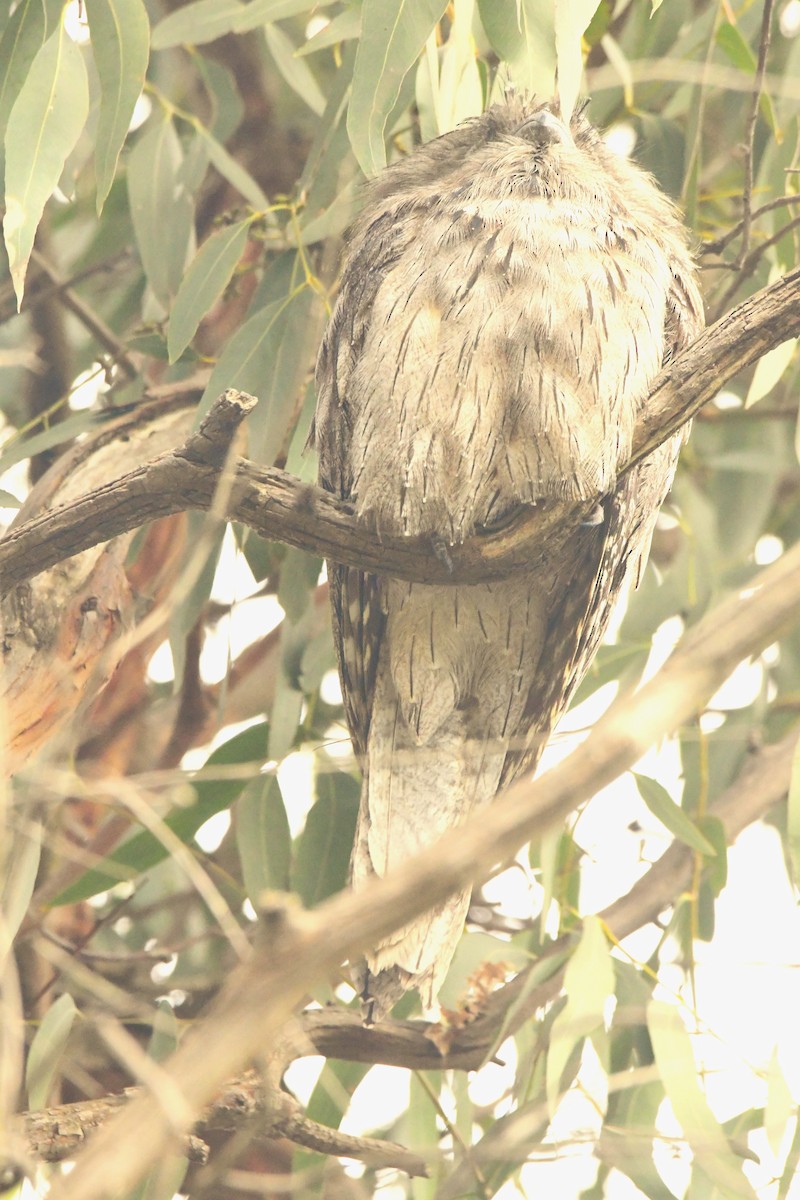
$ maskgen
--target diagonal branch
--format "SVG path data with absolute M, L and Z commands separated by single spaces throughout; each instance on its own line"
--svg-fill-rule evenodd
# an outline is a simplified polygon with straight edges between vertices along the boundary
M 346 503 L 283 472 L 239 459 L 233 468 L 235 474 L 226 516 L 245 524 L 265 538 L 286 543 L 349 565 L 414 581 L 453 584 L 503 578 L 522 566 L 529 570 L 545 539 L 565 534 L 593 504 L 529 508 L 505 528 L 453 547 L 445 564 L 427 539 L 380 536 L 357 520 Z M 256 402 L 229 391 L 186 444 L 76 500 L 10 531 L 0 544 L 0 590 L 3 594 L 67 557 L 155 519 L 188 509 L 207 510 L 213 503 L 224 453 L 237 425 Z M 746 368 L 783 341 L 800 334 L 800 274 L 798 270 L 750 297 L 710 328 L 658 376 L 639 416 L 631 459 L 623 470 L 632 467 L 680 428 L 738 371 Z
M 374 880 L 357 893 L 341 893 L 310 912 L 295 911 L 285 903 L 264 915 L 265 939 L 232 974 L 211 1007 L 207 1020 L 190 1032 L 164 1068 L 188 1109 L 196 1112 L 209 1103 L 225 1081 L 276 1040 L 309 988 L 351 957 L 460 888 L 469 886 L 495 863 L 513 855 L 523 843 L 560 823 L 575 807 L 633 765 L 648 747 L 695 714 L 743 658 L 760 652 L 800 619 L 800 547 L 795 547 L 749 582 L 746 592 L 729 597 L 688 632 L 661 672 L 634 694 L 615 702 L 584 742 L 557 767 L 533 782 L 521 778 L 492 805 L 386 877 Z M 78 1158 L 72 1174 L 53 1183 L 50 1200 L 100 1200 L 108 1194 L 108 1179 L 113 1175 L 117 1195 L 126 1193 L 166 1149 L 175 1132 L 174 1121 L 152 1095 L 140 1097 L 108 1124 Z
M 547 1003 L 561 987 L 563 966 L 543 984 L 530 990 L 526 971 L 492 997 L 485 1013 L 471 1025 L 452 1031 L 446 1053 L 440 1052 L 441 1040 L 430 1037 L 439 1028 L 424 1021 L 387 1020 L 375 1026 L 364 1026 L 358 1012 L 333 1008 L 308 1010 L 291 1023 L 297 1030 L 285 1059 L 312 1053 L 343 1060 L 398 1066 L 418 1070 L 452 1069 L 473 1070 L 481 1066 L 500 1037 L 513 1032 L 536 1009 Z M 236 1129 L 258 1117 L 258 1136 L 283 1136 L 324 1153 L 366 1159 L 381 1166 L 394 1166 L 412 1173 L 418 1162 L 400 1147 L 371 1139 L 354 1139 L 309 1120 L 296 1109 L 264 1115 L 262 1079 L 252 1072 L 230 1082 L 201 1116 L 183 1146 L 190 1161 L 204 1161 L 207 1147 L 202 1137 L 209 1129 Z M 732 844 L 741 831 L 785 798 L 791 763 L 797 740 L 794 728 L 779 742 L 752 754 L 739 778 L 725 791 L 709 812 L 723 823 L 726 843 Z M 21 1119 L 30 1156 L 53 1163 L 71 1157 L 101 1125 L 139 1093 L 131 1087 L 124 1094 L 27 1113 Z M 695 854 L 688 846 L 675 842 L 632 888 L 599 915 L 618 940 L 653 920 L 683 892 L 691 879 Z M 560 956 L 570 947 L 568 935 L 555 941 L 546 951 L 549 958 Z

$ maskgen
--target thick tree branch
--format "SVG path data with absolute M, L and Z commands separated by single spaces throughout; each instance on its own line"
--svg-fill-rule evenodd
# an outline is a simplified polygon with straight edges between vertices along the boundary
M 357 893 L 342 893 L 310 912 L 293 912 L 284 905 L 265 917 L 269 945 L 258 947 L 231 975 L 211 1007 L 208 1019 L 188 1035 L 165 1067 L 189 1111 L 200 1112 L 229 1078 L 278 1038 L 309 987 L 397 927 L 460 888 L 470 885 L 496 862 L 508 859 L 524 842 L 559 824 L 575 807 L 632 766 L 649 746 L 697 713 L 742 659 L 760 652 L 800 619 L 800 547 L 795 547 L 751 581 L 743 594 L 730 597 L 687 633 L 661 672 L 634 694 L 616 702 L 579 747 L 556 768 L 534 782 L 522 777 L 487 809 L 384 878 L 376 879 Z M 77 1160 L 72 1174 L 54 1183 L 50 1200 L 96 1200 L 114 1195 L 128 1191 L 171 1142 L 175 1125 L 153 1094 L 136 1100 L 103 1129 Z
M 427 539 L 380 536 L 356 520 L 347 504 L 284 473 L 240 459 L 233 465 L 234 477 L 226 516 L 246 524 L 266 539 L 280 541 L 348 564 L 410 580 L 451 584 L 501 578 L 534 561 L 544 540 L 566 532 L 591 505 L 528 509 L 506 528 L 452 548 L 445 564 Z M 234 429 L 255 401 L 228 393 L 202 427 L 186 444 L 73 502 L 13 529 L 0 544 L 0 590 L 3 594 L 61 560 L 154 519 L 188 509 L 208 510 L 219 485 L 219 469 Z M 736 373 L 788 338 L 800 335 L 800 269 L 753 296 L 711 327 L 683 354 L 660 373 L 640 414 L 628 469 L 685 424 Z M 223 422 L 215 432 L 213 422 Z
M 248 1125 L 257 1139 L 284 1137 L 297 1144 L 324 1154 L 357 1159 L 374 1167 L 399 1169 L 412 1176 L 425 1176 L 427 1172 L 424 1160 L 398 1144 L 379 1139 L 352 1136 L 313 1121 L 304 1115 L 295 1100 L 283 1091 L 277 1095 L 265 1088 L 262 1078 L 253 1070 L 229 1084 L 199 1118 L 192 1133 L 183 1138 L 180 1150 L 194 1164 L 205 1164 L 210 1153 L 204 1137 L 216 1130 L 234 1131 Z M 21 1121 L 30 1156 L 41 1161 L 57 1162 L 72 1158 L 94 1132 L 141 1093 L 141 1088 L 130 1087 L 118 1094 L 27 1113 Z

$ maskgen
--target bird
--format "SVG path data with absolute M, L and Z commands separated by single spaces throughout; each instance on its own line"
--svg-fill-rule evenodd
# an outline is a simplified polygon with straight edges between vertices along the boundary
M 487 804 L 522 772 L 533 771 L 551 730 L 591 664 L 625 580 L 641 576 L 658 512 L 670 488 L 683 435 L 680 431 L 625 473 L 638 412 L 655 377 L 704 328 L 703 307 L 686 230 L 677 209 L 645 171 L 613 151 L 581 110 L 563 120 L 557 102 L 514 93 L 392 164 L 365 186 L 364 203 L 347 236 L 338 293 L 316 361 L 317 403 L 311 437 L 318 454 L 320 486 L 349 502 L 357 518 L 375 533 L 424 537 L 443 550 L 511 521 L 524 507 L 596 501 L 590 515 L 562 538 L 544 541 L 525 566 L 501 581 L 449 585 L 403 581 L 331 562 L 328 566 L 333 623 L 345 713 L 363 779 L 349 876 L 355 890 L 394 869 Z M 425 1008 L 432 1009 L 464 928 L 471 893 L 465 889 L 387 936 L 350 969 L 369 1021 L 381 1020 L 407 990 L 416 989 Z

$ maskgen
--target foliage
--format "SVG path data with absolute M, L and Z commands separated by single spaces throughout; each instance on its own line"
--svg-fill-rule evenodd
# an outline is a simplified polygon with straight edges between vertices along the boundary
M 327 0 L 89 0 L 22 0 L 0 6 L 0 111 L 5 187 L 0 314 L 0 501 L 13 509 L 76 437 L 106 453 L 106 478 L 134 451 L 107 432 L 147 395 L 179 397 L 168 419 L 197 419 L 226 386 L 259 396 L 241 452 L 314 481 L 313 453 L 304 450 L 313 410 L 312 361 L 334 290 L 342 234 L 358 205 L 360 178 L 480 110 L 511 83 L 572 103 L 583 75 L 592 120 L 633 151 L 684 208 L 697 240 L 711 318 L 798 266 L 798 0 L 775 12 L 765 75 L 764 5 L 691 0 Z M 118 1089 L 137 1073 L 143 1040 L 157 1062 L 179 1036 L 157 1003 L 162 996 L 189 1022 L 223 983 L 269 892 L 290 889 L 310 908 L 344 887 L 358 801 L 357 769 L 347 750 L 318 558 L 257 540 L 247 530 L 193 515 L 120 544 L 107 608 L 139 631 L 108 668 L 109 639 L 72 682 L 70 656 L 56 639 L 38 646 L 55 714 L 9 789 L 5 873 L 0 885 L 6 934 L 18 937 L 22 1003 L 30 1029 L 26 1097 L 32 1107 Z M 726 859 L 724 828 L 714 811 L 754 747 L 786 734 L 800 695 L 800 643 L 794 631 L 752 665 L 746 695 L 722 695 L 628 784 L 592 802 L 561 836 L 532 847 L 510 874 L 526 878 L 527 898 L 495 908 L 479 894 L 445 993 L 457 1028 L 464 987 L 536 961 L 560 933 L 573 934 L 561 997 L 503 1044 L 503 1086 L 492 1093 L 491 1064 L 469 1087 L 458 1071 L 415 1074 L 410 1101 L 378 1131 L 430 1157 L 432 1180 L 410 1180 L 366 1166 L 363 1187 L 418 1197 L 533 1194 L 553 1178 L 558 1195 L 671 1197 L 685 1177 L 690 1200 L 721 1196 L 788 1195 L 800 1148 L 789 1132 L 794 1109 L 781 1042 L 754 1066 L 749 1097 L 734 1113 L 706 1088 L 695 966 L 713 940 Z M 800 534 L 796 350 L 786 342 L 740 378 L 697 420 L 643 580 L 578 695 L 592 717 L 613 687 L 631 689 L 669 636 L 694 624 Z M 619 942 L 584 889 L 592 853 L 626 863 L 605 899 L 626 890 L 671 835 L 693 851 L 691 882 L 640 940 Z M 309 1103 L 308 1115 L 336 1128 L 367 1068 L 330 1059 Z M 788 812 L 772 812 L 789 864 L 798 862 L 798 785 L 794 780 Z M 99 1006 L 126 1025 L 134 1050 L 109 1036 L 101 1050 L 85 1032 Z M 172 1158 L 142 1185 L 142 1196 L 173 1195 L 185 1160 Z M 304 1149 L 295 1161 L 299 1194 L 318 1195 L 323 1158 Z M 553 1176 L 541 1160 L 582 1146 L 589 1170 Z M 250 1155 L 250 1170 L 284 1173 L 291 1165 L 282 1145 Z M 344 976 L 320 985 L 314 998 L 355 1005 Z M 598 851 L 583 834 L 600 805 L 607 834 Z M 147 666 L 168 637 L 175 679 Z M 672 783 L 652 779 L 673 752 Z M 671 1171 L 659 1133 L 682 1160 Z M 28 634 L 6 624 L 8 646 Z M 93 601 L 107 585 L 90 572 Z M 8 708 L 31 686 L 24 674 Z M 63 499 L 51 476 L 47 504 Z M 215 646 L 226 672 L 208 665 Z

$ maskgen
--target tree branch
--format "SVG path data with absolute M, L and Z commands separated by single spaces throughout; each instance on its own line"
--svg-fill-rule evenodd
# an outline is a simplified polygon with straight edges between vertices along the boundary
M 501 1031 L 508 1035 L 557 994 L 563 979 L 563 965 L 540 987 L 528 987 L 533 966 L 492 996 L 486 1012 L 471 1025 L 452 1031 L 446 1053 L 441 1053 L 441 1028 L 428 1022 L 389 1020 L 365 1027 L 358 1012 L 327 1008 L 307 1011 L 291 1022 L 298 1034 L 288 1036 L 286 1060 L 314 1052 L 330 1058 L 416 1069 L 477 1069 L 484 1063 Z M 418 1175 L 425 1164 L 399 1146 L 374 1139 L 354 1139 L 307 1119 L 293 1101 L 283 1114 L 271 1113 L 266 1120 L 262 1081 L 255 1072 L 230 1081 L 198 1121 L 182 1148 L 191 1162 L 204 1162 L 208 1152 L 204 1136 L 213 1129 L 236 1129 L 258 1117 L 258 1136 L 280 1136 L 330 1155 L 355 1157 L 379 1166 L 391 1166 Z M 784 799 L 797 736 L 794 728 L 779 742 L 751 755 L 742 773 L 709 811 L 722 822 L 727 843 L 731 845 L 741 831 Z M 92 1133 L 137 1095 L 140 1089 L 130 1088 L 120 1095 L 30 1112 L 20 1119 L 31 1157 L 51 1163 L 72 1157 Z M 676 841 L 632 888 L 599 915 L 616 939 L 621 939 L 658 917 L 690 883 L 695 857 L 692 849 Z M 568 934 L 548 946 L 546 957 L 556 959 L 570 948 Z
M 189 1033 L 164 1068 L 190 1111 L 202 1110 L 230 1077 L 276 1041 L 310 987 L 336 969 L 344 958 L 353 957 L 449 894 L 471 884 L 496 862 L 510 858 L 524 842 L 559 824 L 575 807 L 637 762 L 647 748 L 697 712 L 743 658 L 760 652 L 800 619 L 800 546 L 795 547 L 749 582 L 745 593 L 728 598 L 687 633 L 661 672 L 638 691 L 617 701 L 570 757 L 535 781 L 522 778 L 486 809 L 386 877 L 374 879 L 358 893 L 341 893 L 309 912 L 293 911 L 284 903 L 264 915 L 268 946 L 261 944 L 233 972 L 211 1006 L 208 1019 Z M 103 1128 L 77 1160 L 72 1174 L 53 1183 L 50 1200 L 99 1200 L 109 1196 L 109 1179 L 114 1178 L 114 1194 L 126 1193 L 167 1148 L 175 1128 L 154 1095 L 141 1096 Z
M 249 1125 L 258 1139 L 284 1137 L 297 1144 L 324 1154 L 357 1159 L 374 1167 L 399 1169 L 411 1176 L 426 1176 L 426 1161 L 399 1145 L 382 1139 L 352 1136 L 313 1121 L 304 1115 L 293 1097 L 283 1092 L 275 1094 L 254 1070 L 231 1082 L 200 1117 L 192 1133 L 183 1139 L 180 1150 L 194 1164 L 205 1164 L 210 1151 L 204 1138 L 214 1130 L 233 1131 Z M 52 1163 L 71 1158 L 101 1126 L 143 1092 L 141 1088 L 131 1087 L 118 1094 L 27 1113 L 21 1121 L 29 1153 L 33 1158 Z
M 546 538 L 565 535 L 593 504 L 528 508 L 506 528 L 452 547 L 448 564 L 442 563 L 428 539 L 380 535 L 357 520 L 346 503 L 283 472 L 240 459 L 232 467 L 234 475 L 226 516 L 249 526 L 264 538 L 283 542 L 343 563 L 413 581 L 453 584 L 503 578 L 522 566 L 529 570 Z M 229 437 L 256 401 L 229 391 L 194 435 L 182 446 L 75 501 L 10 531 L 0 544 L 0 590 L 3 594 L 66 558 L 154 519 L 188 509 L 207 510 L 213 502 Z M 788 338 L 800 335 L 800 269 L 748 299 L 709 329 L 686 351 L 659 374 L 639 415 L 632 455 L 624 470 L 631 468 L 686 423 L 736 373 Z

